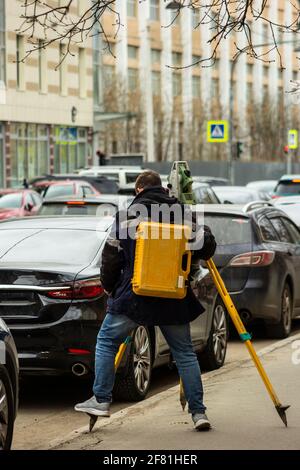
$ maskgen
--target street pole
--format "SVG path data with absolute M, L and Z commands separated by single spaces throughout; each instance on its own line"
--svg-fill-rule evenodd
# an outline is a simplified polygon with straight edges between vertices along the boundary
M 234 137 L 235 139 L 234 132 L 233 118 L 234 114 L 234 98 L 233 83 L 235 68 L 238 60 L 241 55 L 241 51 L 237 56 L 235 60 L 231 62 L 230 81 L 230 92 L 229 115 L 229 161 L 228 178 L 232 185 L 233 185 L 235 181 L 235 177 L 233 151 Z

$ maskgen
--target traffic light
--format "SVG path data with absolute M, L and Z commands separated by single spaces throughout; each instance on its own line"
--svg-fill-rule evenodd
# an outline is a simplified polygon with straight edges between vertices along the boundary
M 237 159 L 241 159 L 240 158 L 243 152 L 243 142 L 237 142 L 237 149 L 236 156 L 237 154 Z

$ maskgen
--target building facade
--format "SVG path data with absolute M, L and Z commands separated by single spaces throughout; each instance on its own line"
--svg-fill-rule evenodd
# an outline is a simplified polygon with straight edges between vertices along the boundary
M 234 63 L 233 59 L 237 49 L 245 46 L 243 34 L 234 32 L 221 42 L 214 61 L 206 62 L 203 67 L 198 63 L 202 58 L 209 58 L 213 51 L 213 43 L 208 42 L 214 33 L 213 20 L 200 25 L 200 2 L 193 2 L 194 8 L 183 8 L 178 16 L 177 11 L 166 8 L 170 2 L 166 0 L 148 0 L 142 3 L 135 0 L 116 0 L 116 9 L 119 13 L 119 19 L 111 11 L 104 15 L 104 26 L 109 42 L 109 47 L 103 46 L 103 71 L 104 93 L 111 86 L 113 76 L 122 84 L 122 90 L 127 89 L 126 110 L 131 111 L 131 100 L 127 96 L 140 89 L 140 109 L 144 110 L 144 127 L 134 147 L 148 154 L 148 161 L 186 158 L 201 159 L 226 159 L 231 151 L 230 147 L 206 144 L 206 122 L 210 119 L 229 119 L 233 116 L 232 139 L 245 141 L 244 159 L 252 159 L 255 153 L 250 144 L 251 128 L 247 114 L 250 106 L 255 115 L 254 105 L 258 106 L 268 99 L 270 109 L 279 103 L 286 109 L 285 126 L 290 124 L 291 97 L 286 93 L 290 88 L 290 79 L 298 79 L 299 61 L 297 57 L 297 35 L 281 28 L 274 28 L 279 51 L 283 57 L 284 70 L 281 69 L 280 59 L 275 49 L 268 45 L 273 43 L 272 30 L 266 21 L 248 22 L 252 35 L 252 41 L 263 60 L 253 60 L 243 53 Z M 278 24 L 291 25 L 296 17 L 296 7 L 284 0 L 272 0 L 267 2 L 266 17 Z M 118 130 L 119 140 L 114 136 L 111 125 L 105 137 L 106 151 L 124 151 L 123 141 L 128 144 L 128 133 Z M 197 63 L 191 68 L 186 66 Z M 114 101 L 110 98 L 109 105 Z
M 38 175 L 56 172 L 66 173 L 90 163 L 92 154 L 91 146 L 93 119 L 93 73 L 92 40 L 73 48 L 74 56 L 67 56 L 59 68 L 57 67 L 66 50 L 66 44 L 53 44 L 29 55 L 26 60 L 22 61 L 30 47 L 26 35 L 18 32 L 21 22 L 20 17 L 22 13 L 21 2 L 17 0 L 0 0 L 0 186 L 18 186 L 26 179 L 31 179 Z M 81 0 L 77 0 L 69 14 L 78 15 Z

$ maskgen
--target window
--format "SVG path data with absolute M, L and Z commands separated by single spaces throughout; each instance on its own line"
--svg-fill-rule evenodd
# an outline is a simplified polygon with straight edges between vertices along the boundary
M 161 51 L 158 49 L 151 49 L 151 59 L 152 65 L 160 64 L 161 62 Z
M 79 82 L 79 94 L 80 98 L 86 98 L 87 93 L 86 86 L 86 52 L 85 48 L 79 48 L 79 54 L 78 58 L 79 62 L 78 78 Z
M 25 89 L 25 64 L 21 61 L 25 54 L 25 50 L 24 37 L 20 35 L 16 35 L 16 65 L 17 71 L 16 69 L 17 81 L 17 88 L 20 90 L 24 91 Z
M 219 80 L 215 78 L 213 78 L 211 82 L 211 92 L 212 98 L 218 98 L 219 96 Z
M 10 128 L 11 138 L 11 146 L 12 186 L 20 186 L 23 182 L 24 178 L 30 179 L 39 174 L 45 174 L 48 172 L 49 146 L 48 127 L 46 125 L 26 124 L 20 123 L 16 124 L 12 123 Z
M 150 0 L 150 19 L 153 21 L 159 21 L 160 17 L 159 10 L 159 0 Z
M 247 74 L 252 77 L 253 73 L 253 64 L 247 64 Z
M 253 84 L 252 82 L 248 82 L 247 85 L 247 100 L 250 101 L 251 101 L 251 100 L 253 96 Z
M 127 0 L 127 15 L 130 17 L 136 17 L 136 0 Z
M 182 53 L 178 52 L 172 52 L 172 65 L 175 66 L 181 67 L 182 65 Z
M 192 79 L 192 86 L 193 98 L 200 98 L 201 96 L 201 85 L 200 76 L 193 76 Z
M 103 68 L 104 85 L 108 86 L 112 86 L 111 85 L 114 79 L 115 71 L 114 66 L 109 65 L 105 65 Z
M 201 56 L 196 54 L 193 54 L 192 57 L 192 64 L 198 64 L 201 59 Z
M 98 106 L 102 103 L 101 88 L 101 76 L 100 72 L 102 63 L 101 59 L 100 32 L 96 30 L 93 36 L 93 94 L 94 106 Z M 105 69 L 103 69 L 103 75 L 105 76 Z M 105 77 L 104 81 L 105 82 Z
M 269 34 L 270 30 L 269 24 L 264 23 L 263 26 L 263 40 L 267 42 L 268 42 L 269 38 Z
M 192 28 L 194 29 L 198 27 L 200 23 L 200 9 L 198 8 L 192 8 L 191 18 L 192 22 Z
M 87 131 L 85 128 L 67 127 L 62 127 L 58 126 L 55 128 L 54 165 L 54 169 L 56 173 L 66 173 L 74 171 L 75 169 L 84 167 L 86 163 L 87 149 Z
M 300 232 L 298 229 L 289 219 L 284 218 L 280 220 L 282 220 L 287 228 L 291 236 L 294 243 L 299 244 L 300 244 Z
M 4 0 L 0 0 L 0 83 L 1 81 L 5 83 L 6 79 L 6 56 L 5 35 L 5 4 Z
M 46 48 L 44 48 L 44 42 L 41 40 L 39 40 L 39 52 L 38 50 L 39 58 L 39 91 L 42 93 L 47 93 L 47 65 Z
M 67 46 L 64 44 L 60 44 L 59 47 L 59 55 L 60 65 L 59 70 L 60 90 L 60 94 L 63 96 L 67 96 L 68 92 L 67 85 L 67 56 L 66 58 L 67 52 Z
M 180 25 L 180 11 L 179 9 L 175 10 L 177 9 L 173 10 L 171 10 L 171 23 L 173 27 L 175 25 L 178 26 Z
M 264 65 L 263 68 L 263 75 L 266 79 L 268 77 L 269 69 L 270 68 L 266 65 Z
M 128 90 L 132 92 L 137 90 L 138 86 L 138 69 L 130 68 L 128 70 Z
M 182 93 L 182 77 L 181 73 L 175 72 L 173 72 L 172 75 L 172 80 L 173 96 L 176 97 L 181 95 Z
M 139 48 L 135 46 L 129 45 L 128 46 L 128 58 L 131 59 L 138 59 L 138 50 Z
M 272 224 L 274 227 L 279 238 L 279 241 L 287 243 L 292 243 L 292 239 L 286 227 L 283 222 L 282 218 L 278 217 L 276 217 L 271 219 Z
M 277 241 L 278 239 L 274 228 L 270 221 L 265 217 L 264 217 L 260 220 L 259 221 L 259 226 L 263 240 L 268 241 Z
M 152 91 L 154 96 L 160 96 L 161 94 L 161 76 L 160 72 L 154 71 L 152 71 Z

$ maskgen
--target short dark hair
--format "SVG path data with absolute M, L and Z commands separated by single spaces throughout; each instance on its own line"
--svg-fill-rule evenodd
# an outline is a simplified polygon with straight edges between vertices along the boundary
M 160 175 L 156 172 L 152 170 L 146 170 L 137 177 L 135 185 L 135 189 L 145 189 L 149 187 L 160 186 L 162 186 Z

